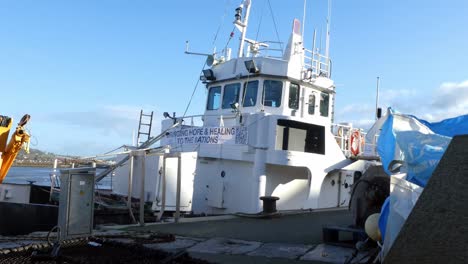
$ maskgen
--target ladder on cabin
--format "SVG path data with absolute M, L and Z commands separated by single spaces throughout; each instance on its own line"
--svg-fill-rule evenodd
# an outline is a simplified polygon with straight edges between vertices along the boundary
M 137 139 L 137 146 L 139 146 L 143 143 L 149 140 L 150 138 L 151 131 L 153 118 L 153 111 L 151 111 L 151 114 L 144 114 L 142 109 L 140 115 L 139 125 Z M 148 137 L 142 141 L 140 141 L 140 139 L 142 135 Z

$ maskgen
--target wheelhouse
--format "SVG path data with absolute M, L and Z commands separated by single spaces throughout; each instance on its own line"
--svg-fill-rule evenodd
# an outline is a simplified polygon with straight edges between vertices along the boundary
M 207 98 L 205 112 L 208 121 L 213 116 L 220 116 L 227 117 L 235 115 L 251 114 L 261 112 L 269 114 L 290 116 L 305 119 L 303 121 L 323 123 L 329 124 L 331 115 L 331 101 L 332 95 L 330 91 L 324 91 L 324 90 L 302 82 L 278 78 L 260 78 L 246 78 L 243 80 L 234 80 L 211 83 L 207 85 Z M 210 125 L 220 125 L 214 123 Z

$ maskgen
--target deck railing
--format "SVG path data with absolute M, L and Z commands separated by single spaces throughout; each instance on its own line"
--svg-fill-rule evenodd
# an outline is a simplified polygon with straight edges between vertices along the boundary
M 304 79 L 314 79 L 320 76 L 322 76 L 330 78 L 331 74 L 330 62 L 329 58 L 317 52 L 312 50 L 304 49 L 304 66 L 306 70 Z
M 338 145 L 345 155 L 347 157 L 366 156 L 377 156 L 376 145 L 378 135 L 371 141 L 366 141 L 366 137 L 367 133 L 363 129 L 357 128 L 353 128 L 352 125 L 342 124 L 332 124 L 332 132 Z

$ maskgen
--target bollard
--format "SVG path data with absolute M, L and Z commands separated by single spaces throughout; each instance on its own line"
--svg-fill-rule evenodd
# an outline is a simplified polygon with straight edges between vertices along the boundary
M 280 199 L 279 197 L 271 196 L 263 196 L 259 199 L 263 201 L 263 214 L 270 214 L 275 213 L 277 212 L 276 205 L 276 201 Z

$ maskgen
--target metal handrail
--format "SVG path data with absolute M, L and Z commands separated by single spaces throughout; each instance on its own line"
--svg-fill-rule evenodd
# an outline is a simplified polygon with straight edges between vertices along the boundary
M 317 52 L 312 50 L 304 49 L 304 66 L 307 70 L 312 72 L 312 76 L 309 77 L 314 78 L 315 78 L 321 75 L 321 74 L 325 74 L 326 78 L 330 76 L 330 62 L 329 58 Z
M 351 135 L 354 131 L 358 130 L 363 138 L 366 139 L 367 133 L 363 131 L 363 129 L 358 128 L 354 128 L 351 126 L 340 124 L 332 124 L 332 132 L 340 148 L 347 157 L 352 157 L 350 142 L 349 142 Z M 377 140 L 380 135 L 375 135 L 374 140 L 370 142 L 365 140 L 364 144 L 359 144 L 359 157 L 364 153 L 366 153 L 366 149 L 371 149 L 371 153 L 367 153 L 367 155 L 377 156 L 376 145 Z M 339 135 L 340 130 L 343 131 L 343 135 Z
M 150 139 L 140 145 L 137 149 L 147 149 L 147 148 L 160 140 L 165 137 L 170 130 L 180 125 L 182 125 L 181 124 L 180 120 L 177 120 L 177 122 L 157 136 Z M 129 160 L 131 155 L 128 155 L 125 157 L 120 161 L 114 165 L 110 167 L 96 176 L 96 182 L 100 181 L 101 180 L 114 170 L 122 165 Z
M 336 141 L 340 148 L 347 157 L 349 157 L 353 156 L 351 150 L 351 143 L 350 145 L 351 134 L 355 132 L 355 131 L 359 131 L 361 137 L 365 138 L 365 137 L 367 133 L 362 130 L 363 129 L 357 128 L 353 128 L 352 125 L 336 124 L 332 124 L 332 132 L 334 135 Z M 365 141 L 363 146 L 359 140 L 359 153 L 363 153 L 365 149 L 365 146 L 369 144 Z M 341 130 L 341 134 L 340 136 L 340 132 Z

